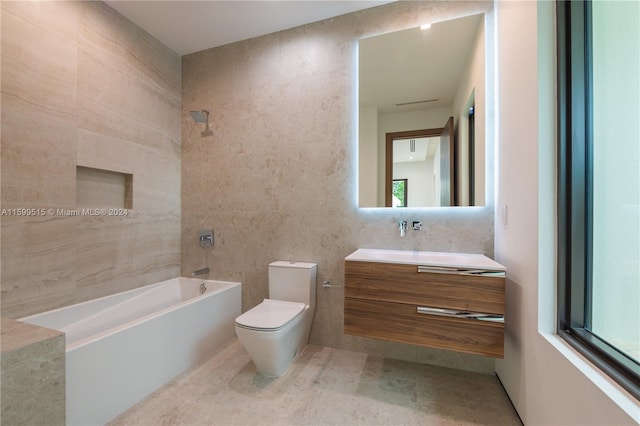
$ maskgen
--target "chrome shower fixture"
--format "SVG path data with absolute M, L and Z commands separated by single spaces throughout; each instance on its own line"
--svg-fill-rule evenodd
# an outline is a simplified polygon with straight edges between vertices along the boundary
M 206 137 L 214 135 L 212 131 L 209 127 L 209 123 L 208 121 L 209 115 L 209 110 L 199 110 L 197 111 L 190 111 L 191 116 L 195 123 L 205 123 L 205 129 L 201 133 L 201 137 Z
M 199 233 L 199 239 L 200 247 L 210 247 L 214 245 L 214 241 L 213 230 L 200 230 Z
M 190 113 L 193 119 L 196 123 L 208 123 L 208 121 L 209 111 L 205 110 L 200 110 L 198 111 L 190 111 Z

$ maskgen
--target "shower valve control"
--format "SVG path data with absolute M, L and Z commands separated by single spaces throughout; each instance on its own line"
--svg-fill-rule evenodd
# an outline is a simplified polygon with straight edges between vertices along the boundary
M 200 247 L 211 247 L 214 245 L 213 230 L 201 230 L 199 234 L 200 234 L 199 239 Z

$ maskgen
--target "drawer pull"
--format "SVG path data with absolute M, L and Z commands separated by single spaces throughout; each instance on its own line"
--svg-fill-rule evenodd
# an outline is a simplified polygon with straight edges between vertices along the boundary
M 450 317 L 472 319 L 491 322 L 495 322 L 504 323 L 504 316 L 500 315 L 488 314 L 474 312 L 464 311 L 460 311 L 447 309 L 428 307 L 417 307 L 417 313 L 430 315 L 434 315 Z
M 501 277 L 505 277 L 505 271 L 495 271 L 479 269 L 461 268 L 448 267 L 430 266 L 419 265 L 417 268 L 417 273 L 437 273 L 444 274 L 467 275 L 478 276 Z

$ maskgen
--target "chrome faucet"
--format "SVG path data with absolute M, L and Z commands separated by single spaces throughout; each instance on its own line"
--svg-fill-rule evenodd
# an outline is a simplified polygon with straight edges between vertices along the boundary
M 212 247 L 214 244 L 213 230 L 200 230 L 199 233 L 199 243 L 200 247 Z
M 200 269 L 192 272 L 192 276 L 202 275 L 207 274 L 209 273 L 209 269 L 207 266 L 206 268 Z
M 407 221 L 399 221 L 398 224 L 399 229 L 400 233 L 400 237 L 404 237 L 406 234 L 408 223 Z

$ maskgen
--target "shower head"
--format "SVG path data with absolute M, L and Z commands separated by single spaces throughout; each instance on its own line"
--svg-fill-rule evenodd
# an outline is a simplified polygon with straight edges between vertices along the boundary
M 205 110 L 200 110 L 198 111 L 190 111 L 190 113 L 193 119 L 196 123 L 207 123 L 208 121 L 209 111 Z

